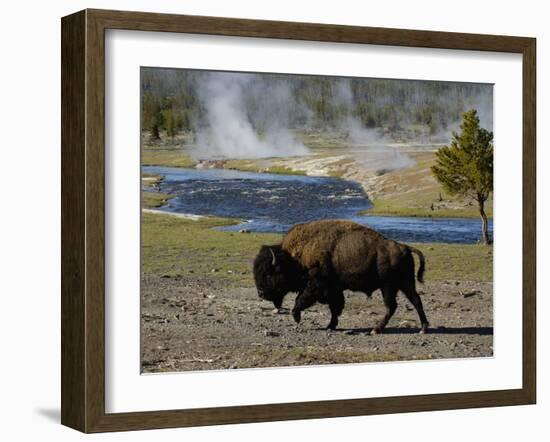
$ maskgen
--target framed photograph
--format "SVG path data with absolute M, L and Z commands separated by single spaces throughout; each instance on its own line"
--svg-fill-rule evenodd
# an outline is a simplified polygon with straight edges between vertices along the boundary
M 96 10 L 87 10 L 62 18 L 62 423 L 85 433 L 528 404 L 536 401 L 535 282 L 536 277 L 535 38 Z

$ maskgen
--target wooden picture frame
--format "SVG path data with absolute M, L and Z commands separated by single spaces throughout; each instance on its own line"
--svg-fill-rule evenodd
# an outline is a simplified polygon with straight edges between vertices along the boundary
M 62 424 L 84 432 L 97 432 L 317 418 L 530 404 L 536 401 L 536 113 L 536 42 L 533 38 L 315 24 L 99 10 L 85 10 L 62 18 L 62 369 Z M 291 403 L 109 414 L 105 412 L 105 162 L 105 29 L 115 29 L 315 41 L 516 53 L 522 55 L 523 77 L 523 322 L 522 387 L 518 389 Z

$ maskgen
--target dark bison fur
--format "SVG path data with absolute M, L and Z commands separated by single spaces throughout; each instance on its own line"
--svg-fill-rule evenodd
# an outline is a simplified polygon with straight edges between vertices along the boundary
M 305 288 L 307 275 L 303 268 L 287 253 L 283 251 L 281 245 L 267 246 L 263 245 L 260 250 L 254 261 L 253 270 L 256 286 L 259 296 L 264 299 L 273 302 L 276 308 L 280 308 L 282 304 L 284 296 L 290 292 L 302 293 Z
M 422 332 L 426 331 L 428 324 L 421 300 L 416 290 L 413 253 L 417 255 L 420 261 L 417 278 L 422 283 L 425 266 L 425 260 L 422 252 L 410 246 L 388 239 L 374 230 L 353 222 L 336 220 L 322 220 L 294 226 L 284 237 L 280 245 L 262 246 L 254 262 L 254 277 L 259 296 L 274 303 L 275 307 L 280 308 L 285 295 L 290 292 L 298 293 L 292 313 L 296 322 L 300 322 L 301 312 L 317 302 L 329 305 L 331 320 L 326 328 L 335 329 L 345 304 L 344 290 L 360 291 L 370 296 L 377 288 L 382 291 L 386 312 L 383 318 L 371 332 L 381 333 L 397 308 L 396 298 L 398 291 L 402 291 L 415 308 L 420 318 Z

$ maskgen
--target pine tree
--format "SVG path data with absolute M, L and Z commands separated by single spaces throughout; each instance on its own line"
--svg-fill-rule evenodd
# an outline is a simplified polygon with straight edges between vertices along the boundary
M 163 119 L 160 110 L 153 116 L 150 126 L 151 141 L 156 141 L 160 139 L 160 129 L 163 123 Z
M 173 143 L 177 130 L 177 124 L 176 117 L 172 109 L 165 109 L 162 113 L 164 126 L 167 135 L 171 138 Z
M 488 232 L 488 220 L 485 211 L 485 204 L 493 189 L 493 133 L 479 126 L 479 118 L 475 109 L 471 109 L 463 114 L 460 134 L 453 133 L 451 145 L 440 148 L 436 154 L 436 164 L 431 169 L 433 174 L 447 192 L 452 195 L 458 195 L 471 198 L 477 202 L 482 223 L 482 239 L 485 244 L 491 243 Z

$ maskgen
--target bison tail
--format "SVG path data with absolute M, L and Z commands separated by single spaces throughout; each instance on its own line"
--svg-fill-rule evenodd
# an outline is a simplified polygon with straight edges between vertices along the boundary
M 409 250 L 413 253 L 417 255 L 419 257 L 420 265 L 417 274 L 417 280 L 422 283 L 424 282 L 425 261 L 425 258 L 422 252 L 414 247 L 408 246 Z

